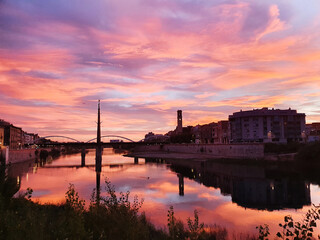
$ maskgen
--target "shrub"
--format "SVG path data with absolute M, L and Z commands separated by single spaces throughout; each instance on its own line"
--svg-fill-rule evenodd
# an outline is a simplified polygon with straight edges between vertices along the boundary
M 320 142 L 316 142 L 312 143 L 309 143 L 300 149 L 296 157 L 298 161 L 302 163 L 306 163 L 319 164 L 320 162 Z
M 187 235 L 187 233 L 181 220 L 177 220 L 174 215 L 174 212 L 173 207 L 172 205 L 168 211 L 168 217 L 167 221 L 168 221 L 167 227 L 168 225 L 169 235 L 170 239 L 186 239 Z
M 185 228 L 183 223 L 181 220 L 177 220 L 174 215 L 174 211 L 172 205 L 168 211 L 168 223 L 169 239 L 175 240 L 176 239 L 204 240 L 208 239 L 219 240 L 223 240 L 227 239 L 227 230 L 218 226 L 210 226 L 205 229 L 204 224 L 199 222 L 198 210 L 194 210 L 194 221 L 188 216 L 187 223 L 188 228 Z
M 66 206 L 72 209 L 77 212 L 81 213 L 84 211 L 85 205 L 85 200 L 80 199 L 79 196 L 78 192 L 76 192 L 73 184 L 69 184 L 69 187 L 65 197 L 66 201 Z
M 305 144 L 303 144 L 296 142 L 291 142 L 286 144 L 268 143 L 264 144 L 264 152 L 267 153 L 279 154 L 294 153 L 298 152 L 303 146 Z
M 100 190 L 96 189 L 92 196 L 89 210 L 86 214 L 86 221 L 87 231 L 91 233 L 94 239 L 156 239 L 164 235 L 164 233 L 155 229 L 155 227 L 148 222 L 144 214 L 139 212 L 144 200 L 139 201 L 136 195 L 132 203 L 129 201 L 130 195 L 129 191 L 125 193 L 120 192 L 118 197 L 116 193 L 115 188 L 107 178 L 106 183 L 106 189 L 107 197 L 100 196 Z
M 282 239 L 291 239 L 298 240 L 313 239 L 314 228 L 318 227 L 316 221 L 320 219 L 320 206 L 316 206 L 314 205 L 312 209 L 308 210 L 304 218 L 301 222 L 295 222 L 291 216 L 285 216 L 284 219 L 284 223 L 278 225 L 282 228 L 282 232 L 277 232 L 277 236 Z M 318 239 L 320 239 L 320 236 L 318 236 Z
M 268 236 L 270 235 L 269 226 L 266 224 L 265 223 L 263 227 L 262 225 L 256 227 L 256 230 L 257 228 L 259 232 L 258 239 L 261 240 L 268 240 Z

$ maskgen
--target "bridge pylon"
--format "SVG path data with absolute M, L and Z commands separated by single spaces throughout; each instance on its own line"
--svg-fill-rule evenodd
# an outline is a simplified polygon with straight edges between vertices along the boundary
M 97 137 L 96 154 L 96 172 L 100 172 L 101 174 L 101 168 L 102 156 L 102 152 L 101 135 L 101 129 L 100 112 L 100 99 L 98 102 L 98 113 L 97 130 Z
M 85 165 L 86 150 L 84 147 L 83 147 L 81 151 L 81 167 L 84 167 Z
M 96 170 L 96 199 L 98 205 L 100 202 L 100 181 L 101 173 L 102 157 L 102 153 L 101 134 L 101 130 L 100 111 L 100 99 L 98 102 L 98 112 L 97 131 L 97 136 L 96 155 L 96 162 L 95 166 Z

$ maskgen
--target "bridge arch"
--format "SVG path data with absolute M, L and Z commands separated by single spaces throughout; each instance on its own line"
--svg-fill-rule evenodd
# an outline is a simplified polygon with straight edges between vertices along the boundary
M 136 142 L 128 138 L 122 136 L 114 135 L 104 135 L 106 136 L 101 136 L 101 138 L 107 138 L 108 136 L 108 138 L 112 137 L 119 138 L 130 141 L 131 142 Z M 94 138 L 90 140 L 85 143 L 89 143 L 97 139 L 98 138 Z
M 50 138 L 56 137 L 59 138 L 64 138 L 77 142 L 81 142 L 73 138 L 65 136 L 60 136 L 54 135 L 56 136 L 47 136 L 36 139 L 33 143 L 36 143 L 40 140 Z

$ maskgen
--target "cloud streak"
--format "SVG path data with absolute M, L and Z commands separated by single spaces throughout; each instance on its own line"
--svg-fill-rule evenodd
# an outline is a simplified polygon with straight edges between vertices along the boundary
M 319 3 L 312 0 L 303 10 L 300 1 L 275 0 L 256 3 L 252 0 L 229 1 L 141 1 L 97 0 L 94 4 L 76 0 L 43 2 L 39 0 L 21 1 L 2 1 L 0 8 L 0 116 L 30 131 L 38 132 L 43 135 L 56 132 L 67 132 L 88 139 L 93 136 L 96 115 L 96 100 L 101 98 L 106 133 L 122 132 L 137 140 L 142 138 L 146 131 L 154 131 L 163 133 L 174 128 L 176 109 L 184 110 L 184 124 L 189 124 L 209 122 L 225 119 L 234 111 L 261 107 L 294 108 L 307 114 L 307 121 L 320 121 L 319 106 L 320 73 L 319 69 L 320 59 L 319 33 L 320 21 L 316 10 L 320 9 Z

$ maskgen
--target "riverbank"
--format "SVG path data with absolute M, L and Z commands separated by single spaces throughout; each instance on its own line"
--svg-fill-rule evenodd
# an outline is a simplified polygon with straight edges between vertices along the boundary
M 13 164 L 20 163 L 36 159 L 37 158 L 44 159 L 48 157 L 49 155 L 55 158 L 61 155 L 65 155 L 78 153 L 81 152 L 81 149 L 75 148 L 52 148 L 30 148 L 13 150 L 5 147 L 4 147 L 0 149 L 0 155 L 3 162 L 8 165 L 9 164 Z
M 37 153 L 37 149 L 32 148 L 28 149 L 22 149 L 14 150 L 4 147 L 1 150 L 1 154 L 3 157 L 6 165 L 7 164 L 13 164 L 31 160 L 36 158 Z
M 172 153 L 182 155 L 188 158 L 188 155 L 193 156 L 196 154 L 201 158 L 222 159 L 264 159 L 264 145 L 259 143 L 253 143 L 251 144 L 171 144 L 149 145 L 142 145 L 136 146 L 132 152 L 134 154 L 140 154 L 147 153 L 149 154 L 154 152 L 158 154 L 165 156 Z
M 182 153 L 166 152 L 156 151 L 154 152 L 132 152 L 128 154 L 124 155 L 125 156 L 129 157 L 146 158 L 152 158 L 171 159 L 176 159 L 195 160 L 203 160 L 218 159 L 220 158 L 215 158 L 208 154 L 187 153 Z
M 172 144 L 150 145 L 138 146 L 131 152 L 127 155 L 132 157 L 147 158 L 180 159 L 192 160 L 196 159 L 201 160 L 219 160 L 227 162 L 233 161 L 256 162 L 276 163 L 297 162 L 309 164 L 320 164 L 320 143 L 316 142 L 315 143 L 303 144 L 299 143 L 281 144 L 226 144 Z
M 254 163 L 269 162 L 285 162 L 290 161 L 290 162 L 294 161 L 295 157 L 296 157 L 297 153 L 283 154 L 266 154 L 264 158 L 263 159 L 259 158 L 254 158 L 256 159 L 251 158 L 245 159 L 245 162 L 244 161 L 244 159 L 240 158 L 225 158 L 217 156 L 213 156 L 209 154 L 200 153 L 178 153 L 170 152 L 157 151 L 153 152 L 132 152 L 128 154 L 124 155 L 128 157 L 146 158 L 150 158 L 173 159 L 183 159 L 188 160 L 209 161 L 213 161 L 234 162 Z

